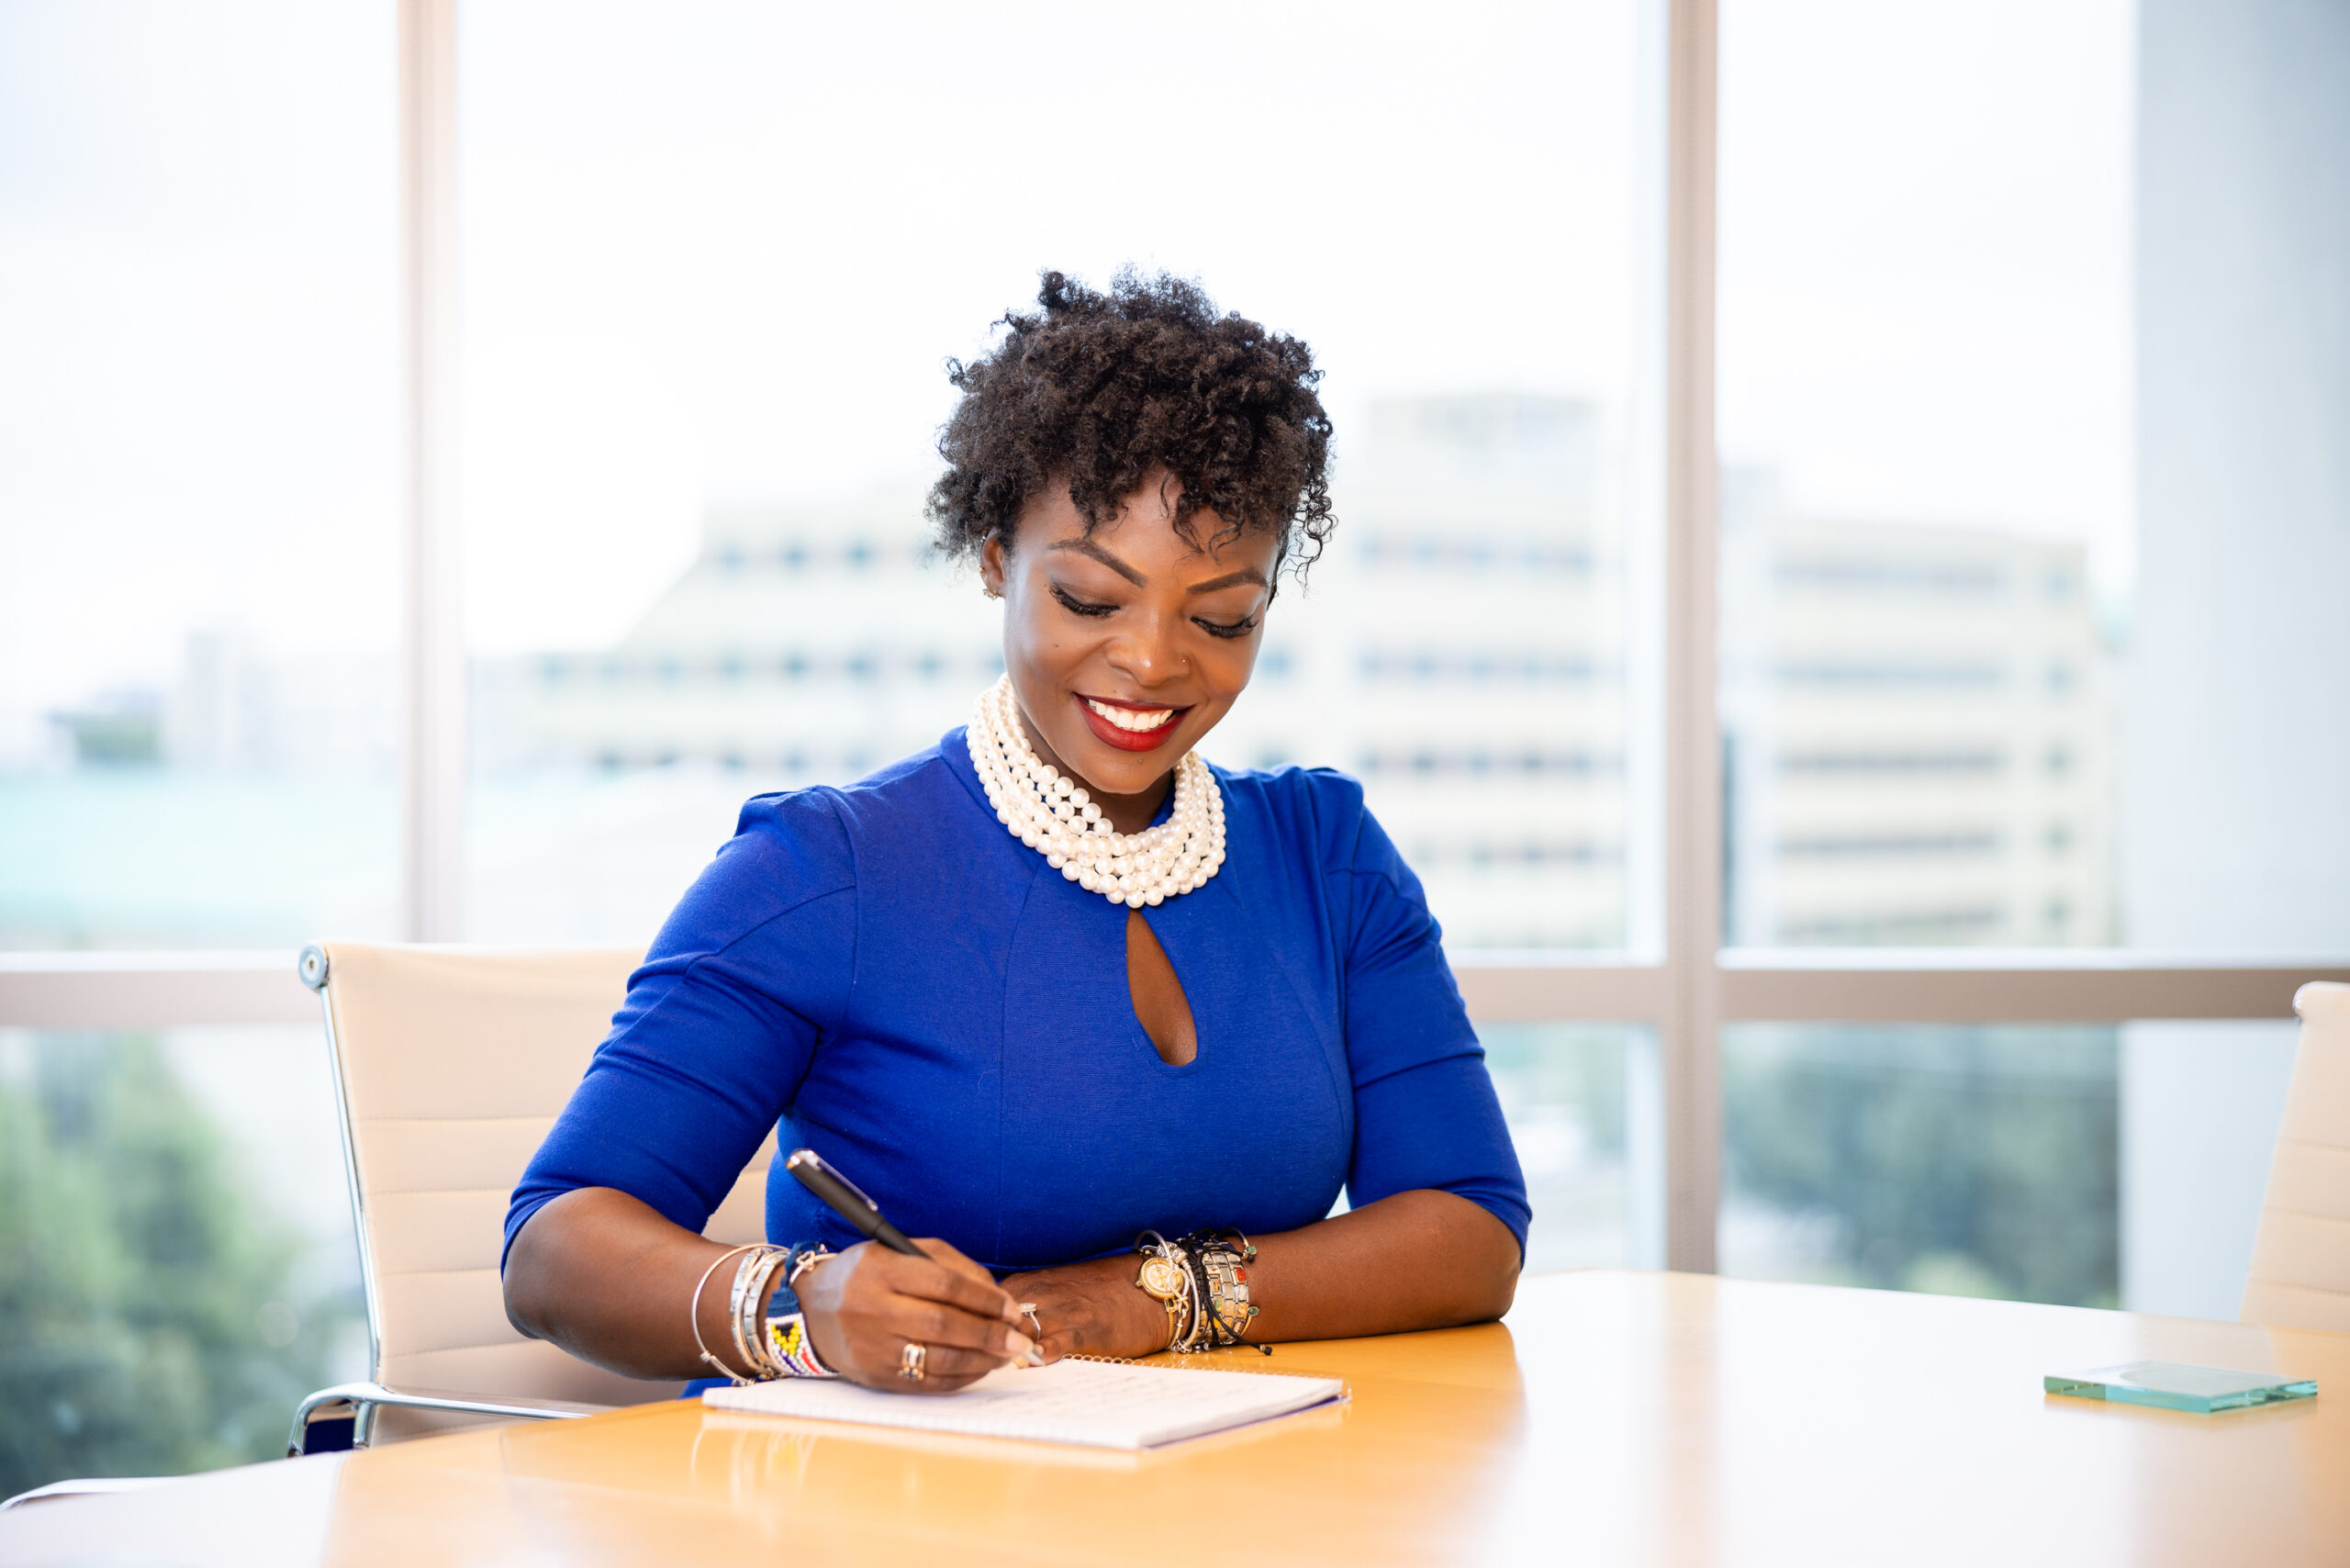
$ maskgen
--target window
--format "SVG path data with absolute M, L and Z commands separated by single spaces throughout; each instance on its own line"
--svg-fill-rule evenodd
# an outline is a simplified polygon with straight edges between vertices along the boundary
M 1161 15 L 1112 7 L 1073 31 L 1048 6 L 816 14 L 744 4 L 605 11 L 487 0 L 461 8 L 467 543 L 475 730 L 468 935 L 489 940 L 644 940 L 755 790 L 838 782 L 936 741 L 1000 671 L 1000 620 L 968 573 L 930 560 L 922 508 L 951 392 L 941 362 L 985 351 L 992 319 L 1032 300 L 1047 264 L 1100 285 L 1126 262 L 1202 279 L 1218 300 L 1314 344 L 1338 429 L 1334 487 L 1341 527 L 1306 588 L 1280 595 L 1257 683 L 1205 749 L 1231 766 L 1328 763 L 1359 774 L 1458 946 L 1621 948 L 1632 902 L 1629 571 L 1652 530 L 1632 467 L 1653 443 L 1637 392 L 1646 355 L 1638 281 L 1643 115 L 1654 112 L 1634 1 L 1307 11 L 1212 6 L 1185 25 L 1299 63 L 1274 94 L 1246 73 L 1189 77 L 1182 112 L 1142 111 L 1124 69 L 1165 49 Z M 998 94 L 975 115 L 969 84 L 1029 78 L 1052 90 Z M 569 678 L 574 660 L 649 672 L 597 685 Z
M 711 3 L 595 11 L 515 0 L 405 0 L 376 20 L 284 5 L 11 10 L 0 27 L 0 1111 L 26 1129 L 150 1049 L 185 1089 L 140 1135 L 162 1148 L 204 1123 L 207 1063 L 312 1038 L 291 949 L 326 931 L 450 940 L 642 942 L 755 790 L 857 776 L 956 725 L 1002 663 L 985 604 L 923 556 L 919 509 L 950 354 L 972 354 L 1048 263 L 1099 282 L 1124 261 L 1173 269 L 1318 349 L 1338 423 L 1338 535 L 1309 593 L 1283 596 L 1255 689 L 1208 749 L 1232 765 L 1329 762 L 1354 771 L 1428 885 L 1536 1193 L 1535 1266 L 1617 1260 L 2231 1314 L 2290 1056 L 2289 996 L 2306 979 L 2350 979 L 2350 732 L 2332 722 L 2350 665 L 2338 444 L 2350 421 L 2350 37 L 2220 0 L 1909 6 L 1748 0 L 1199 10 L 1186 26 L 1292 65 L 1280 84 L 1212 75 L 1188 115 L 1137 114 L 1111 70 L 1156 48 L 1156 13 L 921 6 L 876 16 Z M 433 302 L 438 211 L 455 205 L 465 330 Z M 455 38 L 465 69 L 396 79 L 392 15 L 414 39 Z M 431 678 L 401 704 L 396 670 L 459 672 L 467 768 L 443 767 L 457 711 Z M 270 1171 L 305 1156 L 271 1139 L 319 1110 L 233 1135 Z M 1052 81 L 968 115 L 969 82 Z M 463 472 L 442 474 L 428 436 L 461 416 Z M 293 1215 L 289 1258 L 348 1247 Z M 397 230 L 397 156 L 425 196 Z
M 13 7 L 0 21 L 0 948 L 242 947 L 295 945 L 324 929 L 387 935 L 397 931 L 397 320 L 392 28 L 387 15 L 274 4 L 171 9 L 131 20 L 110 7 Z

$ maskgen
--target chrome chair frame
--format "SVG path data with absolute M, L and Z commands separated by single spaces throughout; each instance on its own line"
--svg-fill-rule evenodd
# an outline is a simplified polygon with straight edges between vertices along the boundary
M 613 1406 L 517 1397 L 485 1398 L 431 1390 L 395 1390 L 371 1379 L 341 1383 L 312 1393 L 298 1405 L 287 1435 L 287 1457 L 306 1454 L 308 1428 L 321 1418 L 332 1419 L 338 1408 L 349 1408 L 352 1422 L 351 1448 L 369 1447 L 375 1414 L 384 1407 L 400 1407 L 522 1419 L 575 1419 L 599 1413 Z M 341 1047 L 329 995 L 330 964 L 323 947 L 314 944 L 304 947 L 297 966 L 300 980 L 319 997 L 366 1307 L 370 1366 L 382 1367 L 382 1349 L 378 1329 L 382 1310 Z

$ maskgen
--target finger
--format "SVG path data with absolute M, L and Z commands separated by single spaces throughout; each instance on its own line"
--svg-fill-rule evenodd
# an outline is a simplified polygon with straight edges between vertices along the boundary
M 954 1256 L 978 1272 L 977 1279 L 953 1269 L 946 1260 L 918 1259 L 890 1253 L 890 1282 L 897 1292 L 953 1305 L 979 1316 L 1015 1323 L 1021 1319 L 1012 1297 L 976 1265 Z
M 1000 1369 L 1005 1364 L 999 1359 L 956 1347 L 934 1345 L 927 1347 L 924 1361 L 925 1381 L 946 1379 L 970 1380 Z
M 903 1339 L 970 1350 L 1005 1360 L 1024 1358 L 1033 1348 L 1031 1338 L 1000 1319 L 975 1315 L 947 1305 L 903 1295 L 891 1303 L 882 1317 L 888 1333 Z
M 943 1239 L 926 1237 L 915 1242 L 928 1256 L 953 1272 L 979 1286 L 1004 1293 L 1007 1302 L 1011 1299 L 1008 1286 L 999 1283 L 983 1266 L 971 1260 Z

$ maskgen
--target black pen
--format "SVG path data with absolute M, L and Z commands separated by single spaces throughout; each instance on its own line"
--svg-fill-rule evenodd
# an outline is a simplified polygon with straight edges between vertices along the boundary
M 867 1237 L 896 1252 L 915 1257 L 927 1256 L 882 1215 L 871 1199 L 829 1165 L 811 1149 L 803 1148 L 793 1152 L 786 1161 L 786 1168 L 806 1188 Z
M 868 1238 L 895 1251 L 911 1256 L 927 1256 L 879 1213 L 877 1204 L 811 1149 L 803 1148 L 793 1152 L 786 1160 L 786 1167 L 806 1188 Z M 1021 1361 L 1034 1367 L 1044 1363 L 1040 1354 L 1032 1347 Z

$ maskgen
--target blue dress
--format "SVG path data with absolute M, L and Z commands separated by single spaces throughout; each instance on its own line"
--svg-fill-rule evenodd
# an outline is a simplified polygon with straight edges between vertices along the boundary
M 1159 1058 L 1135 1014 L 1125 974 L 1125 908 L 1080 888 L 1007 833 L 988 806 L 961 732 L 855 786 L 759 796 L 661 931 L 581 1083 L 513 1193 L 507 1245 L 539 1205 L 575 1187 L 615 1187 L 697 1233 L 778 1122 L 782 1148 L 811 1147 L 862 1187 L 908 1235 L 941 1237 L 999 1274 L 1123 1251 L 1146 1226 L 1175 1236 L 1204 1226 L 1272 1234 L 1323 1218 L 1345 1187 L 1355 1207 L 1408 1189 L 1438 1188 L 1483 1205 L 1524 1241 L 1529 1214 L 1523 1181 L 1489 1078 L 1419 887 L 1348 778 L 1325 770 L 1215 773 L 1226 803 L 1227 862 L 1205 886 L 1144 912 L 1186 994 L 1197 1026 L 1196 1059 L 1173 1067 Z M 861 1238 L 782 1170 L 769 1170 L 767 1230 L 773 1240 L 846 1246 Z

